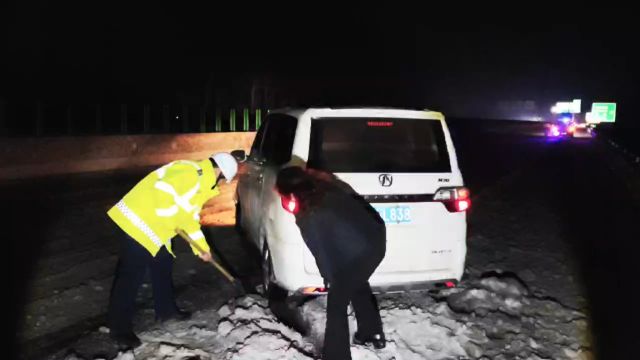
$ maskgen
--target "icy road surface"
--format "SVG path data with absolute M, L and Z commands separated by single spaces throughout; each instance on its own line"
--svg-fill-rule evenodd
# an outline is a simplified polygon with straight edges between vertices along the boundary
M 633 219 L 638 219 L 638 172 L 608 148 L 593 142 L 546 143 L 542 139 L 512 134 L 477 135 L 477 129 L 459 131 L 455 134 L 465 179 L 474 194 L 472 210 L 469 214 L 467 273 L 459 288 L 433 293 L 388 294 L 378 296 L 388 342 L 387 349 L 376 351 L 360 346 L 352 347 L 353 359 L 554 359 L 629 358 L 634 331 L 624 331 L 633 324 L 619 312 L 624 308 L 615 296 L 624 293 L 623 275 L 631 273 L 635 250 L 627 239 L 638 239 Z M 324 326 L 324 297 L 309 301 L 302 309 L 313 330 L 305 338 L 278 321 L 258 294 L 237 298 L 222 277 L 179 244 L 174 276 L 180 305 L 197 311 L 189 322 L 154 323 L 149 284 L 141 291 L 136 329 L 144 344 L 134 351 L 119 355 L 102 327 L 114 267 L 117 260 L 118 232 L 103 214 L 137 179 L 141 174 L 113 174 L 107 177 L 96 174 L 76 179 L 51 180 L 47 187 L 32 191 L 29 184 L 11 184 L 16 189 L 29 189 L 34 200 L 16 212 L 26 217 L 47 214 L 44 221 L 32 228 L 34 238 L 45 239 L 37 247 L 25 241 L 14 244 L 13 282 L 18 284 L 14 312 L 20 355 L 25 358 L 69 359 L 119 358 L 192 359 L 313 359 L 320 350 Z M 233 229 L 208 229 L 207 236 L 240 274 L 256 276 L 257 265 L 249 263 Z M 14 274 L 27 272 L 32 277 L 29 282 Z

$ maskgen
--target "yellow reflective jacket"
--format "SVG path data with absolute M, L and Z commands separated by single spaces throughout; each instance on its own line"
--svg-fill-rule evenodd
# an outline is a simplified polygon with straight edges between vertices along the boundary
M 209 159 L 197 162 L 182 160 L 172 162 L 150 173 L 131 190 L 114 206 L 108 212 L 109 217 L 124 231 L 143 246 L 154 256 L 158 253 L 162 246 L 167 246 L 167 250 L 173 255 L 170 241 L 176 234 L 176 229 L 183 229 L 204 250 L 209 251 L 209 247 L 201 230 L 199 214 L 204 203 L 212 197 L 219 195 L 219 188 L 211 189 L 216 181 L 216 174 Z M 197 250 L 193 248 L 194 254 L 198 254 Z

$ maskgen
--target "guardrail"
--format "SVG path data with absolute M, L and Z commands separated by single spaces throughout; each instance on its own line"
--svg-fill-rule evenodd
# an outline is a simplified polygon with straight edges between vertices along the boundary
M 88 136 L 9 138 L 0 138 L 0 179 L 16 179 L 40 176 L 58 175 L 85 172 L 124 169 L 147 166 L 159 165 L 178 159 L 196 160 L 206 158 L 215 152 L 242 149 L 248 152 L 255 136 L 255 132 L 228 132 L 222 133 L 159 135 Z
M 142 104 L 138 105 L 122 104 L 46 104 L 41 102 L 24 104 L 2 102 L 0 108 L 0 135 L 11 137 L 29 137 L 83 135 L 125 135 L 182 133 L 233 132 L 255 131 L 260 125 L 268 110 L 260 108 L 243 108 L 225 107 L 213 108 L 209 106 L 193 105 L 158 105 Z

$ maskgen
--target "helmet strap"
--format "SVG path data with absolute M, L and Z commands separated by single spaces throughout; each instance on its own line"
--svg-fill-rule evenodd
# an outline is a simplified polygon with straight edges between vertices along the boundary
M 221 171 L 219 175 L 216 179 L 216 181 L 212 188 L 212 190 L 215 189 L 220 181 L 225 178 L 223 174 L 222 173 Z

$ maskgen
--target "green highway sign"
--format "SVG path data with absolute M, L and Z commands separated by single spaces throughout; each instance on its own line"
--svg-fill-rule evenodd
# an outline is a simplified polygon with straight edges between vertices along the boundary
M 592 107 L 591 112 L 587 114 L 587 122 L 594 123 L 608 122 L 610 123 L 615 122 L 616 110 L 616 103 L 592 103 Z

